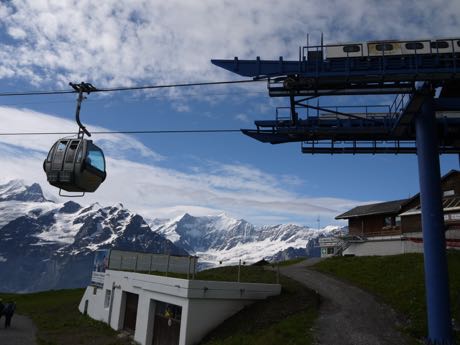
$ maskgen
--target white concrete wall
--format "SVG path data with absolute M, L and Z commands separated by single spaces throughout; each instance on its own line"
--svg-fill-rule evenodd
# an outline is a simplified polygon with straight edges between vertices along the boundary
M 153 337 L 153 330 L 155 311 L 155 301 L 152 300 L 148 294 L 140 294 L 139 299 L 138 311 L 137 315 L 136 324 L 136 330 L 134 339 L 141 344 L 151 344 Z
M 105 274 L 103 288 L 96 291 L 96 295 L 93 295 L 93 287 L 88 287 L 80 303 L 79 310 L 83 312 L 86 299 L 88 302 L 88 315 L 94 319 L 106 322 L 115 330 L 123 328 L 126 292 L 138 294 L 139 298 L 134 339 L 141 344 L 151 344 L 153 333 L 155 302 L 159 301 L 180 306 L 182 307 L 182 316 L 179 345 L 190 345 L 198 343 L 205 335 L 223 321 L 253 301 L 280 294 L 281 290 L 280 284 L 261 284 L 188 280 L 129 272 L 107 270 Z M 104 306 L 104 302 L 106 290 L 112 290 L 112 297 L 111 306 Z
M 187 317 L 186 328 L 185 343 L 183 344 L 192 345 L 197 344 L 207 334 L 228 318 L 242 309 L 247 305 L 252 303 L 252 300 L 242 300 L 238 301 L 232 300 L 218 300 L 196 299 L 189 300 L 189 310 Z
M 349 247 L 343 252 L 343 255 L 368 256 L 374 256 L 395 255 L 407 253 L 419 253 L 423 252 L 423 245 L 421 244 L 410 241 L 398 239 L 391 239 L 387 240 L 367 240 L 366 242 L 358 243 L 351 243 Z
M 99 321 L 107 322 L 107 312 L 104 308 L 104 295 L 105 289 L 97 288 L 89 285 L 86 289 L 81 301 L 79 305 L 79 312 L 84 313 L 85 304 L 88 300 L 88 305 L 87 314 L 92 318 Z M 96 291 L 96 294 L 93 292 Z

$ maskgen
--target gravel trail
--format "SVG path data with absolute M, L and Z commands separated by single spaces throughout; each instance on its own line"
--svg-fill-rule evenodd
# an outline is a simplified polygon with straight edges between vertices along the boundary
M 34 324 L 31 319 L 25 316 L 14 314 L 12 319 L 10 328 L 4 329 L 4 316 L 0 320 L 0 345 L 36 345 L 35 335 L 36 333 L 36 328 Z
M 396 329 L 400 326 L 396 313 L 389 307 L 377 302 L 372 295 L 354 286 L 347 284 L 332 277 L 315 271 L 307 267 L 319 261 L 316 259 L 310 259 L 295 265 L 280 268 L 281 273 L 300 282 L 309 288 L 318 292 L 323 299 L 315 326 L 316 344 L 321 345 L 403 345 L 408 343 L 406 338 Z

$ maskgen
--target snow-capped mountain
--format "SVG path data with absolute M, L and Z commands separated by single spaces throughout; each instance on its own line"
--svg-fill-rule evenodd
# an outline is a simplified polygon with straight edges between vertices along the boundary
M 141 216 L 126 209 L 120 204 L 107 207 L 96 204 L 84 207 L 73 201 L 58 203 L 46 200 L 39 185 L 26 186 L 23 182 L 15 180 L 0 186 L 0 291 L 9 291 L 20 292 L 83 286 L 89 282 L 94 251 L 99 248 L 112 248 L 159 253 L 188 254 L 183 250 L 157 233 L 153 232 Z
M 25 201 L 42 202 L 47 201 L 44 197 L 41 188 L 39 184 L 35 183 L 30 186 L 25 185 L 24 181 L 18 180 L 12 180 L 4 185 L 0 185 L 0 201 L 6 201 L 10 200 L 21 201 Z
M 0 291 L 24 292 L 41 290 L 84 286 L 89 282 L 93 258 L 93 252 L 99 248 L 114 248 L 135 251 L 159 253 L 183 254 L 192 253 L 200 256 L 201 268 L 223 264 L 234 264 L 241 260 L 249 264 L 264 259 L 277 261 L 302 256 L 319 256 L 318 238 L 343 233 L 345 229 L 330 226 L 319 230 L 297 225 L 289 224 L 257 227 L 242 219 L 235 219 L 222 214 L 216 216 L 196 217 L 187 214 L 171 220 L 159 219 L 150 220 L 148 225 L 143 217 L 126 209 L 120 204 L 109 206 L 102 206 L 97 203 L 87 206 L 83 206 L 73 201 L 62 203 L 56 203 L 45 198 L 38 184 L 26 185 L 22 182 L 16 180 L 0 186 Z
M 221 263 L 230 264 L 236 263 L 240 260 L 251 263 L 264 259 L 271 261 L 283 260 L 303 256 L 319 256 L 318 240 L 322 237 L 343 233 L 347 230 L 336 226 L 329 226 L 319 230 L 292 224 L 256 227 L 244 220 L 238 220 L 222 214 L 217 216 L 196 217 L 187 214 L 169 221 L 163 221 L 155 220 L 149 223 L 152 229 L 163 235 L 177 245 L 199 256 L 202 266 L 215 266 Z

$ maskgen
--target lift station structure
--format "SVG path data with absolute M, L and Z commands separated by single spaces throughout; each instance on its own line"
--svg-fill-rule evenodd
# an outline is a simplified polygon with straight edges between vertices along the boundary
M 460 154 L 460 38 L 450 39 L 408 41 L 380 41 L 359 43 L 323 45 L 309 45 L 299 48 L 299 60 L 263 60 L 258 57 L 254 60 L 241 60 L 236 57 L 229 60 L 210 60 L 213 64 L 242 76 L 267 80 L 269 96 L 289 98 L 289 106 L 277 108 L 275 120 L 255 121 L 256 129 L 242 129 L 243 133 L 264 143 L 278 144 L 292 142 L 301 142 L 302 153 L 319 154 L 417 154 L 421 201 L 426 295 L 428 318 L 428 344 L 453 344 L 449 293 L 440 172 L 439 154 Z M 391 96 L 392 102 L 386 106 L 380 105 L 382 97 L 370 97 L 376 103 L 369 105 L 353 105 L 353 100 L 346 102 L 346 106 L 320 106 L 319 98 L 330 96 L 359 96 L 364 95 Z

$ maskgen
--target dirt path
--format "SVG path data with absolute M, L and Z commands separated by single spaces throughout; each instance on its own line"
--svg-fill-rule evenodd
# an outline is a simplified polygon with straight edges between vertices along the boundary
M 320 310 L 320 314 L 315 325 L 316 343 L 322 345 L 400 345 L 407 344 L 407 340 L 396 330 L 399 324 L 395 312 L 390 308 L 377 302 L 373 296 L 356 287 L 347 284 L 332 277 L 307 268 L 319 260 L 312 259 L 292 266 L 281 268 L 281 273 L 298 281 L 319 293 L 324 298 Z
M 12 319 L 11 323 L 11 327 L 6 329 L 4 327 L 4 316 L 0 321 L 0 345 L 36 345 L 35 336 L 36 332 L 36 328 L 31 319 L 27 317 L 20 315 L 15 314 Z

